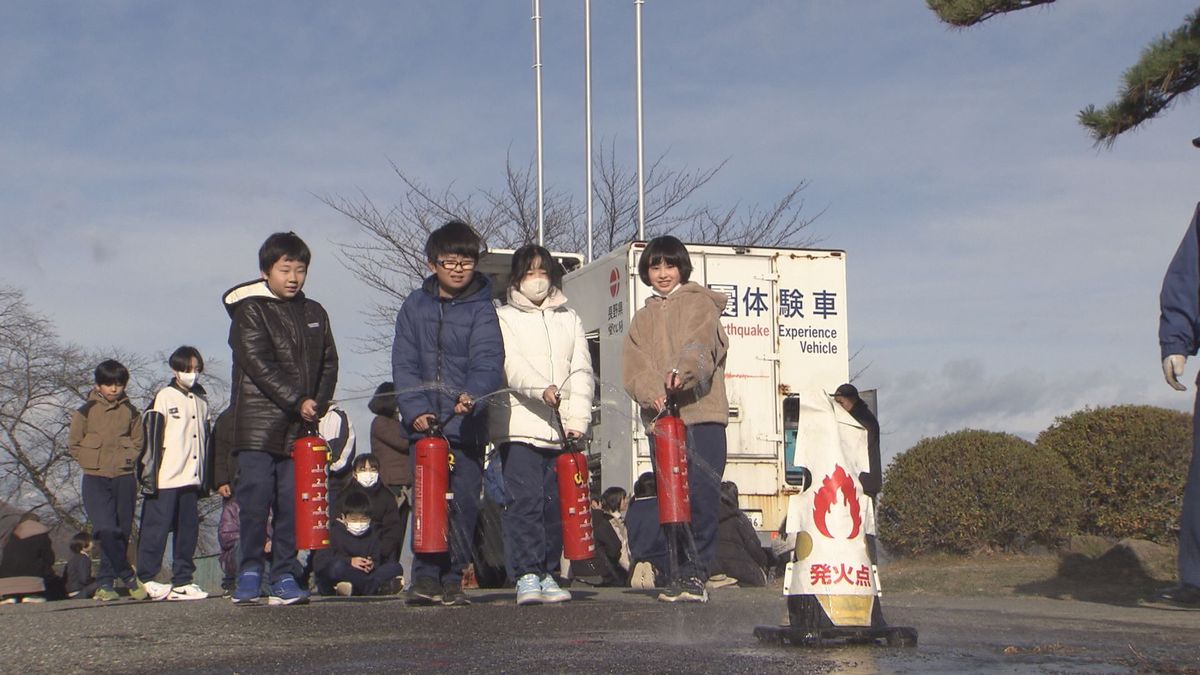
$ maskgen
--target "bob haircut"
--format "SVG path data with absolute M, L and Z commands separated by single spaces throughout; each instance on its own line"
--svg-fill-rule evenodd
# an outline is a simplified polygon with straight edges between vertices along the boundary
M 100 385 L 116 385 L 127 386 L 130 376 L 129 372 L 125 366 L 116 360 L 109 359 L 102 362 L 95 368 L 94 375 L 95 384 Z
M 192 359 L 195 358 L 197 366 L 196 373 L 204 372 L 204 362 L 200 353 L 197 348 L 185 345 L 178 348 L 173 352 L 169 358 L 168 362 L 173 371 L 184 372 L 190 368 Z
M 649 268 L 661 263 L 678 268 L 680 273 L 680 283 L 687 283 L 693 270 L 689 255 L 683 243 L 675 237 L 668 235 L 653 238 L 648 242 L 639 260 L 638 267 L 639 277 L 645 285 L 650 286 Z
M 482 240 L 476 231 L 464 221 L 452 220 L 430 233 L 425 245 L 425 254 L 429 263 L 436 263 L 440 257 L 448 255 L 457 255 L 477 261 L 481 254 Z
M 366 468 L 373 469 L 378 472 L 380 465 L 379 461 L 374 454 L 368 453 L 356 457 L 353 463 L 353 470 L 356 471 Z
M 552 287 L 561 290 L 564 272 L 560 263 L 554 259 L 549 250 L 537 244 L 528 244 L 516 250 L 513 255 L 509 283 L 509 288 L 518 289 L 524 276 L 533 266 L 535 261 L 540 261 L 539 267 L 547 272 Z
M 388 381 L 380 384 L 376 389 L 373 396 L 368 403 L 368 408 L 373 414 L 386 417 L 395 417 L 398 412 L 398 407 L 395 398 L 395 387 L 393 382 Z
M 71 551 L 75 553 L 81 553 L 83 548 L 87 547 L 93 540 L 90 534 L 85 531 L 81 531 L 72 536 L 69 546 Z
M 617 513 L 620 509 L 621 503 L 627 495 L 626 491 L 622 488 L 614 486 L 604 490 L 601 498 L 601 502 L 604 510 L 610 513 Z
M 362 492 L 355 490 L 346 493 L 341 505 L 340 516 L 344 518 L 350 516 L 365 516 L 369 517 L 371 509 L 370 498 Z

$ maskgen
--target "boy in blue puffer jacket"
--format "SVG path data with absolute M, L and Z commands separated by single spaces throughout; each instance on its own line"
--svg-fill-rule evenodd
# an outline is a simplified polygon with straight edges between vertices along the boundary
M 468 224 L 452 220 L 431 233 L 424 248 L 431 275 L 407 297 L 397 315 L 392 360 L 397 405 L 413 442 L 422 437 L 433 422 L 443 422 L 454 413 L 442 431 L 449 444 L 454 467 L 449 480 L 453 497 L 450 527 L 450 553 L 435 554 L 414 553 L 412 568 L 413 583 L 408 601 L 413 604 L 465 605 L 470 603 L 462 589 L 462 574 L 471 558 L 471 548 L 479 513 L 484 447 L 487 442 L 486 408 L 474 406 L 474 400 L 503 386 L 504 348 L 496 312 L 492 302 L 492 284 L 486 276 L 474 274 L 483 241 Z

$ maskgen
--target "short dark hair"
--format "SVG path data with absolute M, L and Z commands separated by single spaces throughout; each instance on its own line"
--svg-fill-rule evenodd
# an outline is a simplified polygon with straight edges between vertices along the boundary
M 634 495 L 635 499 L 656 496 L 656 479 L 653 472 L 645 472 L 636 479 L 634 486 Z
M 202 372 L 204 369 L 204 361 L 198 349 L 191 346 L 184 345 L 176 349 L 169 358 L 168 362 L 173 371 L 185 371 L 190 367 L 192 358 L 197 361 L 197 368 L 196 372 Z
M 269 272 L 273 265 L 280 260 L 289 260 L 298 261 L 306 265 L 310 264 L 311 258 L 311 252 L 303 240 L 293 232 L 278 232 L 271 235 L 266 239 L 260 248 L 258 253 L 260 269 L 263 273 Z
M 95 384 L 100 385 L 116 385 L 127 386 L 130 376 L 128 369 L 121 363 L 112 359 L 107 359 L 96 366 L 94 373 Z
M 516 250 L 513 255 L 509 281 L 510 288 L 518 289 L 524 276 L 533 266 L 535 261 L 540 261 L 539 267 L 548 273 L 551 286 L 561 290 L 564 273 L 562 266 L 545 247 L 535 244 L 528 244 Z
M 601 498 L 601 502 L 605 511 L 612 513 L 619 511 L 622 502 L 627 494 L 626 490 L 617 486 L 612 486 L 604 491 Z
M 398 407 L 395 395 L 395 387 L 393 382 L 388 381 L 380 384 L 376 389 L 373 396 L 368 403 L 368 408 L 373 414 L 388 417 L 395 417 L 398 411 Z
M 481 238 L 475 230 L 465 222 L 457 220 L 452 220 L 430 233 L 425 245 L 425 253 L 427 260 L 431 263 L 436 263 L 441 256 L 450 255 L 457 255 L 477 260 L 480 256 L 483 243 Z
M 639 260 L 638 267 L 639 277 L 644 284 L 651 285 L 649 274 L 649 268 L 661 262 L 678 268 L 680 273 L 680 283 L 685 283 L 689 281 L 693 268 L 687 249 L 681 241 L 675 237 L 668 235 L 653 238 L 648 242 Z
M 83 548 L 87 547 L 93 540 L 91 535 L 85 531 L 80 531 L 75 534 L 70 541 L 69 546 L 71 551 L 75 553 L 81 553 Z
M 348 491 L 342 501 L 340 517 L 345 517 L 353 515 L 362 515 L 369 516 L 371 508 L 370 499 L 367 495 L 359 491 Z
M 380 463 L 377 457 L 373 454 L 369 453 L 365 453 L 356 457 L 352 466 L 352 470 L 356 471 L 366 467 L 369 463 L 372 468 L 379 469 Z

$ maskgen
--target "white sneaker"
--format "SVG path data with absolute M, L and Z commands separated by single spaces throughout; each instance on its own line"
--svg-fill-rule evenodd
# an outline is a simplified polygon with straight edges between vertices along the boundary
M 207 599 L 210 595 L 197 585 L 193 583 L 188 585 L 171 588 L 166 599 L 171 601 L 200 600 Z
M 547 603 L 555 603 L 569 601 L 572 597 L 570 592 L 560 587 L 557 583 L 552 575 L 548 574 L 540 581 L 540 585 L 543 601 Z
M 334 587 L 335 594 L 339 596 L 347 597 L 352 595 L 353 589 L 351 582 L 347 581 L 342 581 L 335 584 Z
M 26 595 L 28 596 L 23 596 L 21 600 L 22 604 L 35 603 L 44 603 L 48 600 L 43 596 L 33 595 Z
M 148 581 L 143 583 L 146 592 L 149 599 L 157 601 L 166 599 L 171 594 L 172 590 L 171 585 L 153 581 Z
M 537 604 L 544 601 L 541 582 L 536 574 L 530 573 L 522 576 L 518 579 L 516 586 L 516 605 L 522 605 Z
M 655 578 L 654 569 L 651 563 L 647 561 L 641 561 L 635 564 L 630 576 L 630 585 L 632 588 L 646 590 L 655 588 Z

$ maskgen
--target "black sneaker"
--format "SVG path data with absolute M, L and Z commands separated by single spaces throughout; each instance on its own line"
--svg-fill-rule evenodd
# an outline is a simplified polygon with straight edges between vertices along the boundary
M 1180 585 L 1168 588 L 1161 591 L 1155 596 L 1155 600 L 1181 605 L 1200 608 L 1200 588 L 1187 584 L 1180 584 Z
M 458 582 L 449 582 L 443 585 L 442 590 L 441 601 L 444 606 L 464 606 L 472 604 L 462 588 L 461 581 Z
M 406 603 L 412 605 L 432 605 L 442 600 L 442 589 L 439 583 L 434 579 L 425 577 L 415 579 L 407 597 Z
M 696 602 L 703 603 L 707 602 L 708 596 L 705 581 L 696 577 L 692 577 L 682 582 L 681 586 L 681 590 L 678 600 L 686 602 Z
M 679 602 L 682 598 L 683 589 L 680 581 L 676 580 L 672 580 L 665 589 L 663 589 L 657 597 L 658 600 L 664 602 Z

